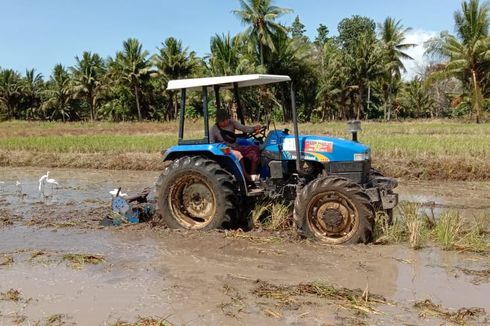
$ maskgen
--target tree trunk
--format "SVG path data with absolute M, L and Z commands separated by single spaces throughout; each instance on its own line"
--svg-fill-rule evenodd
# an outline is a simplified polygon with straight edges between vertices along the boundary
M 263 47 L 264 46 L 260 43 L 259 47 L 260 55 L 260 60 L 262 66 L 264 63 Z
M 177 92 L 176 91 L 174 95 L 175 99 L 175 104 L 174 117 L 172 118 L 177 119 L 179 112 L 179 101 Z M 185 109 L 184 107 L 183 109 Z
M 139 98 L 138 89 L 137 85 L 134 85 L 134 88 L 136 103 L 138 115 L 138 120 L 141 121 L 142 119 L 141 111 L 140 106 Z
M 473 104 L 476 116 L 476 123 L 479 124 L 480 122 L 480 87 L 479 83 L 477 79 L 476 72 L 474 69 L 471 70 L 472 74 L 472 78 L 474 89 L 474 102 Z
M 91 95 L 91 93 L 89 93 L 89 95 L 87 97 L 87 101 L 89 104 L 91 119 L 91 121 L 94 121 L 95 117 L 94 110 L 94 106 L 93 99 Z
M 362 114 L 364 112 L 363 105 L 364 89 L 364 85 L 365 84 L 361 83 L 359 85 L 359 90 L 358 94 L 359 98 L 358 101 L 358 105 L 356 119 L 359 120 L 360 120 L 361 116 L 361 112 Z

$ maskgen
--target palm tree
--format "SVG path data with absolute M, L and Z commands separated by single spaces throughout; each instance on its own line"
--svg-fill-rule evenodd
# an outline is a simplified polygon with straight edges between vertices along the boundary
M 10 119 L 14 117 L 17 113 L 17 110 L 20 104 L 22 89 L 21 77 L 19 73 L 11 69 L 8 69 L 0 71 L 0 102 L 6 107 L 7 113 L 7 118 Z
M 138 40 L 131 38 L 123 42 L 123 50 L 116 53 L 115 59 L 109 59 L 110 75 L 131 89 L 135 98 L 138 115 L 138 119 L 142 121 L 142 114 L 140 106 L 140 96 L 142 92 L 143 83 L 149 78 L 150 72 L 150 63 L 147 57 L 149 54 L 147 50 L 142 51 L 142 46 Z
M 52 112 L 50 118 L 51 119 L 55 118 L 55 116 L 60 116 L 63 122 L 70 117 L 71 103 L 73 96 L 71 85 L 71 79 L 68 71 L 60 64 L 56 64 L 50 79 L 47 84 L 47 88 L 45 91 L 45 100 L 42 106 L 43 110 L 47 113 L 51 108 Z
M 264 65 L 264 51 L 266 47 L 273 52 L 275 51 L 275 46 L 273 40 L 273 35 L 279 32 L 287 33 L 287 28 L 274 21 L 285 14 L 292 12 L 291 9 L 282 8 L 272 5 L 274 0 L 239 0 L 241 9 L 239 10 L 234 10 L 233 13 L 238 16 L 242 23 L 249 26 L 244 32 L 244 36 L 254 41 L 249 43 L 251 44 L 255 43 L 258 47 L 260 60 L 260 64 Z
M 39 108 L 41 103 L 41 94 L 43 90 L 44 84 L 43 77 L 41 73 L 36 73 L 35 69 L 26 70 L 26 74 L 23 80 L 22 86 L 23 98 L 23 106 L 26 110 L 25 115 L 25 119 L 33 116 Z
M 361 119 L 365 112 L 364 105 L 367 101 L 367 94 L 371 84 L 382 76 L 384 71 L 383 60 L 383 50 L 378 42 L 373 43 L 370 37 L 368 35 L 360 37 L 357 46 L 350 51 L 346 51 L 344 55 L 345 64 L 349 69 L 350 88 L 356 90 L 356 95 L 355 99 L 356 105 L 355 119 Z M 352 118 L 355 116 L 351 116 L 348 118 Z
M 479 123 L 484 100 L 483 93 L 486 88 L 488 81 L 488 73 L 490 66 L 490 43 L 489 30 L 490 22 L 489 15 L 490 6 L 486 3 L 480 4 L 479 0 L 471 0 L 462 2 L 461 9 L 454 14 L 457 36 L 446 33 L 441 33 L 441 37 L 428 41 L 428 53 L 437 54 L 448 60 L 447 61 L 445 68 L 442 72 L 432 74 L 432 78 L 445 78 L 453 76 L 461 80 L 471 94 L 471 103 L 476 116 L 476 122 Z
M 412 115 L 416 118 L 427 117 L 429 114 L 432 119 L 433 115 L 433 111 L 435 104 L 434 100 L 430 95 L 428 91 L 420 77 L 416 77 L 411 81 L 403 87 L 399 100 L 402 108 L 405 112 L 406 117 Z
M 157 75 L 165 80 L 165 81 L 187 77 L 192 74 L 194 69 L 197 65 L 197 59 L 194 51 L 189 52 L 187 48 L 184 48 L 181 41 L 171 37 L 166 39 L 161 48 L 159 48 L 159 53 L 153 57 L 154 63 L 158 70 Z M 177 92 L 172 92 L 172 98 L 175 98 L 175 107 L 172 100 L 171 102 L 170 100 L 169 117 L 171 120 L 177 116 L 178 106 Z
M 87 51 L 82 54 L 82 58 L 76 57 L 76 65 L 70 69 L 73 76 L 73 89 L 77 98 L 84 98 L 88 105 L 90 110 L 90 117 L 92 121 L 97 118 L 97 106 L 102 92 L 105 85 L 103 79 L 105 72 L 104 60 L 97 54 L 93 54 Z
M 413 60 L 413 58 L 406 54 L 404 51 L 416 45 L 405 43 L 405 37 L 410 28 L 404 28 L 399 19 L 398 21 L 388 16 L 383 23 L 378 25 L 380 32 L 380 40 L 383 48 L 385 59 L 385 77 L 383 82 L 384 108 L 384 116 L 385 120 L 389 120 L 391 115 L 391 102 L 395 92 L 396 92 L 395 84 L 401 79 L 401 73 L 406 71 L 402 59 L 409 60 Z
M 207 57 L 209 64 L 209 69 L 212 75 L 217 76 L 237 75 L 253 71 L 253 68 L 251 63 L 243 52 L 243 47 L 238 36 L 231 37 L 229 33 L 228 34 L 216 35 L 211 38 L 210 47 L 211 52 Z

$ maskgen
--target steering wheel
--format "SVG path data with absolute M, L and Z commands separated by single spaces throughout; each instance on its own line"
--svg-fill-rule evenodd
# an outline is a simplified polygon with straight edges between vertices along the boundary
M 255 132 L 248 133 L 248 137 L 251 137 L 258 141 L 262 141 L 266 136 L 266 132 L 267 128 L 266 126 L 262 126 L 260 129 L 253 131 Z

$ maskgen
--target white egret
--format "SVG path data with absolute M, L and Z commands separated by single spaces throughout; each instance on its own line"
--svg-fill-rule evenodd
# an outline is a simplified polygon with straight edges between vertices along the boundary
M 40 194 L 44 196 L 44 185 L 45 181 L 49 176 L 49 171 L 46 171 L 48 172 L 39 179 L 39 184 L 38 189 Z
M 116 197 L 119 191 L 119 196 L 121 197 L 125 197 L 129 196 L 125 193 L 120 192 L 120 188 L 116 188 L 113 190 L 108 192 L 113 196 L 111 197 Z
M 22 193 L 22 185 L 20 181 L 18 179 L 16 182 L 16 189 L 17 187 L 16 191 L 18 194 Z

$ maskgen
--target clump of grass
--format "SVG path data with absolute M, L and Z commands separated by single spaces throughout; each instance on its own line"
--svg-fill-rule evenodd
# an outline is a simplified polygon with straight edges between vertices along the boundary
M 464 325 L 470 320 L 480 317 L 482 317 L 486 315 L 485 309 L 476 307 L 470 308 L 461 308 L 455 312 L 451 312 L 441 306 L 442 305 L 435 304 L 429 299 L 423 300 L 425 301 L 416 302 L 414 306 L 421 311 L 419 316 L 424 318 L 428 316 L 433 316 L 438 317 L 457 324 Z
M 419 213 L 420 205 L 416 203 L 407 202 L 403 202 L 399 204 L 400 214 L 390 225 L 388 217 L 385 213 L 381 212 L 377 214 L 376 221 L 375 237 L 378 243 L 399 243 L 408 241 L 412 249 L 419 249 L 425 246 L 428 239 L 428 232 L 430 224 L 428 217 Z
M 0 259 L 0 266 L 9 266 L 13 264 L 14 263 L 14 259 L 13 256 L 9 255 L 3 255 Z
M 22 300 L 22 295 L 20 291 L 15 289 L 11 289 L 5 292 L 0 292 L 0 299 L 2 300 L 9 301 L 18 302 Z
M 267 230 L 272 231 L 276 231 L 288 229 L 292 224 L 292 206 L 286 204 L 274 202 L 267 201 L 263 201 L 256 204 L 255 208 L 252 212 L 252 219 L 254 227 L 258 227 Z
M 297 285 L 275 285 L 268 282 L 258 280 L 256 285 L 252 292 L 255 296 L 269 298 L 274 300 L 284 305 L 289 305 L 294 301 L 292 297 L 299 296 L 312 295 L 318 297 L 336 301 L 337 304 L 345 308 L 355 310 L 362 313 L 366 313 L 375 311 L 374 304 L 383 303 L 387 303 L 387 300 L 382 296 L 374 294 L 369 294 L 368 291 L 363 291 L 359 289 L 350 289 L 342 287 L 338 287 L 322 282 L 313 282 L 301 283 Z
M 142 317 L 138 317 L 138 318 L 135 322 L 131 323 L 123 321 L 118 321 L 110 325 L 113 326 L 171 326 L 175 325 L 169 322 L 164 318 Z
M 434 229 L 434 234 L 436 242 L 445 250 L 449 250 L 454 248 L 459 238 L 460 233 L 463 226 L 463 221 L 458 211 L 449 211 L 441 215 Z
M 490 212 L 488 211 L 487 211 L 483 213 L 475 216 L 473 221 L 475 225 L 475 227 L 480 235 L 486 235 L 490 233 Z
M 478 252 L 483 252 L 488 248 L 488 244 L 485 238 L 485 234 L 482 230 L 482 224 L 475 220 L 465 224 L 464 220 L 458 211 L 448 211 L 442 214 L 434 229 L 434 240 L 445 250 L 460 250 Z
M 88 264 L 95 265 L 105 262 L 105 260 L 103 256 L 99 255 L 88 254 L 72 253 L 67 253 L 69 254 L 64 254 L 62 258 L 62 261 L 66 261 L 70 263 L 70 266 L 76 269 L 81 269 L 84 265 Z

